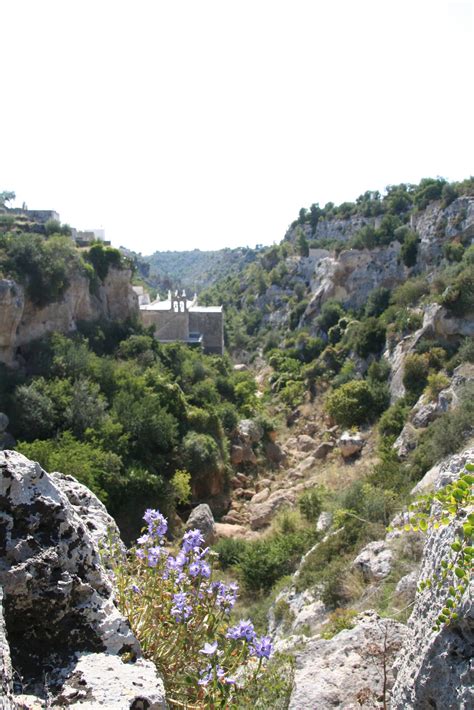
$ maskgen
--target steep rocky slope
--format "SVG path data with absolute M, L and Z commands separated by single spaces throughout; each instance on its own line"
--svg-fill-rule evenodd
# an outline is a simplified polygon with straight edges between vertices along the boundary
M 440 590 L 436 584 L 416 594 L 412 614 L 405 625 L 394 619 L 380 618 L 370 607 L 377 589 L 390 572 L 401 549 L 397 542 L 403 542 L 403 532 L 397 530 L 387 534 L 385 541 L 370 543 L 354 561 L 353 566 L 364 570 L 370 583 L 361 601 L 363 612 L 353 619 L 348 628 L 327 639 L 324 634 L 331 617 L 315 591 L 298 592 L 295 586 L 305 559 L 293 579 L 293 585 L 281 592 L 270 612 L 270 627 L 279 650 L 293 649 L 296 657 L 295 684 L 289 708 L 315 707 L 324 708 L 390 707 L 399 710 L 413 709 L 464 710 L 471 707 L 474 699 L 470 664 L 474 650 L 474 620 L 471 589 L 467 589 L 459 606 L 459 619 L 437 632 L 431 628 L 445 603 L 448 583 L 444 583 Z M 412 572 L 401 579 L 395 591 L 403 605 L 408 604 L 417 580 L 431 578 L 440 579 L 441 560 L 450 558 L 451 546 L 464 520 L 459 518 L 449 525 L 432 530 L 424 540 L 421 562 L 412 566 Z M 474 461 L 474 448 L 468 448 L 460 454 L 454 455 L 428 472 L 416 490 L 438 489 L 457 479 L 467 463 Z M 281 608 L 288 609 L 282 616 Z
M 14 362 L 17 349 L 51 332 L 69 333 L 75 331 L 77 321 L 95 320 L 100 318 L 122 320 L 135 317 L 138 313 L 138 301 L 131 285 L 131 271 L 126 269 L 110 269 L 105 279 L 99 286 L 96 294 L 91 294 L 89 278 L 78 274 L 74 275 L 69 286 L 60 300 L 41 308 L 35 305 L 25 294 L 25 290 L 21 285 L 10 279 L 0 279 L 0 361 L 11 366 Z

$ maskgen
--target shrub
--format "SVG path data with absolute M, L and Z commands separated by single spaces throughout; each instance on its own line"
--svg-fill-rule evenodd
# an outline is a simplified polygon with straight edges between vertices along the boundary
M 370 317 L 358 325 L 352 337 L 355 350 L 360 357 L 366 358 L 373 353 L 379 353 L 383 348 L 385 343 L 386 329 L 382 323 L 376 318 Z
M 397 437 L 403 429 L 410 408 L 403 397 L 388 408 L 382 415 L 379 420 L 378 427 L 380 434 L 387 437 Z
M 428 375 L 427 382 L 427 386 L 425 391 L 428 396 L 431 400 L 436 400 L 440 392 L 444 389 L 449 386 L 450 382 L 449 378 L 443 373 L 439 372 L 440 373 L 432 373 Z
M 463 246 L 460 242 L 453 241 L 445 243 L 443 247 L 443 253 L 446 259 L 451 262 L 461 262 L 463 258 L 464 251 L 465 251 Z
M 214 439 L 210 436 L 206 434 L 200 434 L 192 431 L 187 434 L 182 443 L 183 457 L 186 468 L 190 471 L 192 476 L 202 477 L 212 473 L 219 467 L 220 461 L 219 449 Z
M 120 269 L 122 265 L 122 257 L 119 250 L 114 248 L 105 246 L 102 243 L 98 242 L 91 246 L 85 257 L 92 265 L 99 278 L 103 281 L 106 277 L 110 268 Z
M 328 300 L 323 305 L 320 313 L 317 319 L 317 324 L 326 332 L 328 332 L 330 328 L 338 323 L 339 319 L 345 315 L 344 307 L 337 301 L 333 300 Z
M 420 355 L 415 353 L 407 356 L 405 360 L 404 366 L 403 385 L 410 394 L 417 398 L 421 395 L 427 383 L 429 367 L 429 354 Z
M 377 317 L 388 307 L 391 293 L 390 290 L 384 287 L 380 287 L 375 289 L 369 294 L 365 308 L 365 313 L 366 317 Z
M 36 233 L 14 235 L 3 239 L 2 249 L 0 249 L 0 271 L 12 276 L 25 286 L 28 295 L 35 304 L 42 307 L 60 298 L 69 286 L 71 276 L 74 272 L 83 270 L 83 262 L 79 253 L 70 240 L 63 236 L 54 236 L 46 240 Z
M 441 301 L 455 316 L 462 317 L 474 312 L 474 266 L 471 265 L 462 271 L 454 280 L 443 295 Z
M 308 533 L 302 532 L 294 532 L 286 535 L 281 535 L 249 543 L 243 551 L 238 566 L 239 572 L 243 583 L 248 592 L 268 591 L 278 579 L 293 572 L 302 554 L 308 545 Z
M 416 263 L 418 251 L 418 247 L 419 239 L 413 232 L 407 235 L 401 248 L 401 255 L 403 263 L 408 267 L 413 267 Z
M 17 446 L 18 450 L 29 458 L 39 462 L 42 467 L 49 471 L 61 471 L 73 476 L 93 491 L 105 504 L 109 497 L 107 491 L 111 484 L 118 486 L 121 479 L 122 465 L 120 458 L 114 453 L 104 451 L 89 443 L 78 441 L 68 432 L 64 432 L 58 439 L 42 441 L 36 440 L 31 443 L 19 442 Z
M 333 377 L 332 382 L 334 389 L 338 388 L 344 384 L 358 378 L 354 361 L 348 357 L 345 361 L 338 374 Z
M 299 509 L 301 513 L 308 522 L 312 523 L 316 522 L 322 510 L 323 500 L 323 491 L 320 486 L 306 491 L 301 497 L 298 502 Z
M 392 302 L 398 306 L 405 307 L 417 305 L 422 296 L 429 293 L 429 285 L 424 277 L 419 277 L 415 278 L 409 279 L 394 290 L 392 297 Z
M 244 551 L 246 548 L 248 543 L 241 539 L 237 538 L 221 538 L 213 547 L 213 551 L 218 554 L 219 564 L 223 571 L 230 567 L 237 566 L 239 563 Z
M 341 631 L 353 628 L 355 624 L 355 618 L 358 612 L 352 609 L 338 608 L 329 615 L 328 622 L 324 625 L 321 637 L 325 639 L 330 639 L 332 638 Z
M 171 480 L 171 485 L 175 499 L 178 504 L 186 504 L 190 502 L 192 492 L 190 483 L 191 477 L 190 473 L 183 469 L 179 469 L 175 471 Z
M 336 422 L 342 426 L 352 426 L 361 424 L 370 420 L 373 415 L 373 397 L 368 383 L 364 381 L 352 381 L 343 385 L 338 389 L 332 392 L 326 400 L 326 409 L 329 414 Z

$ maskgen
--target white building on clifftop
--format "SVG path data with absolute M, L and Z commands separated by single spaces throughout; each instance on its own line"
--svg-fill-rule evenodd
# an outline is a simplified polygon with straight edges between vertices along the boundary
M 184 290 L 180 296 L 177 290 L 173 295 L 169 290 L 167 300 L 156 300 L 151 303 L 140 305 L 140 314 L 142 323 L 147 327 L 153 326 L 155 338 L 162 343 L 179 341 L 192 345 L 201 345 L 205 353 L 222 355 L 224 351 L 223 316 L 223 306 L 207 307 L 198 306 L 196 294 L 192 301 L 188 299 Z

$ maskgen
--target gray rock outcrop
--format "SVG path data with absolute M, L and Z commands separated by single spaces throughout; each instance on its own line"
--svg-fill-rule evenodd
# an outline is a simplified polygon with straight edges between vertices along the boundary
M 367 582 L 378 581 L 382 580 L 390 574 L 392 568 L 393 558 L 393 553 L 385 540 L 369 542 L 358 555 L 352 564 L 353 568 L 359 571 Z
M 472 602 L 472 590 L 467 590 L 461 602 L 458 619 L 437 632 L 432 630 L 433 625 L 444 605 L 448 584 L 443 582 L 439 589 L 437 583 L 417 594 L 412 614 L 408 622 L 409 633 L 406 640 L 403 653 L 399 655 L 395 666 L 396 682 L 393 688 L 391 706 L 393 710 L 405 710 L 410 707 L 419 710 L 467 710 L 474 706 L 474 679 L 472 669 L 472 659 L 474 655 L 474 610 Z M 420 578 L 425 579 L 439 574 L 441 560 L 450 558 L 451 545 L 459 531 L 462 520 L 457 523 L 432 530 L 425 541 Z M 437 488 L 445 485 L 459 475 L 467 461 L 474 461 L 474 448 L 452 457 L 431 471 L 427 481 Z
M 321 709 L 337 707 L 347 710 L 357 710 L 361 707 L 368 708 L 380 708 L 394 680 L 390 669 L 396 654 L 403 644 L 406 631 L 404 626 L 390 619 L 382 619 L 375 612 L 369 611 L 357 616 L 354 628 L 345 630 L 328 640 L 317 638 L 312 639 L 300 650 L 296 652 L 296 669 L 293 689 L 288 710 Z
M 10 654 L 3 615 L 3 592 L 0 586 L 0 708 L 3 710 L 14 710 L 11 699 L 13 686 L 12 681 L 12 670 Z
M 31 688 L 33 693 L 40 696 L 46 692 L 44 684 L 47 678 L 48 692 L 54 697 L 60 695 L 66 679 L 88 665 L 87 657 L 94 654 L 104 668 L 110 666 L 114 672 L 104 676 L 103 683 L 111 698 L 120 691 L 113 684 L 113 677 L 124 679 L 128 673 L 131 684 L 129 691 L 134 697 L 126 707 L 141 707 L 134 702 L 144 698 L 140 693 L 143 664 L 124 664 L 120 657 L 124 654 L 135 660 L 140 657 L 139 645 L 127 622 L 115 607 L 113 586 L 109 575 L 102 564 L 96 542 L 108 520 L 100 503 L 94 505 L 92 493 L 86 494 L 82 486 L 69 477 L 60 474 L 48 475 L 39 465 L 12 451 L 2 451 L 0 455 L 0 585 L 3 589 L 5 623 L 12 664 L 18 674 L 23 678 L 24 692 Z M 161 696 L 161 703 L 152 707 L 165 707 L 163 685 L 157 678 L 151 693 L 156 703 Z M 60 707 L 83 707 L 77 699 L 71 698 Z M 137 666 L 137 687 L 131 681 Z M 112 707 L 96 702 L 92 707 Z
M 364 445 L 364 439 L 358 432 L 354 433 L 349 432 L 345 431 L 341 436 L 338 441 L 338 446 L 340 450 L 341 454 L 344 458 L 348 458 L 357 454 L 361 451 Z
M 200 504 L 193 509 L 186 523 L 186 530 L 199 529 L 203 536 L 205 541 L 205 545 L 209 545 L 215 542 L 216 538 L 216 529 L 213 514 L 208 504 Z

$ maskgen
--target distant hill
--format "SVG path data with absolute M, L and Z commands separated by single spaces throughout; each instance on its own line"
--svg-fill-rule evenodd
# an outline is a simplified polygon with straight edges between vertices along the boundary
M 162 292 L 173 288 L 185 289 L 189 292 L 199 292 L 211 286 L 225 276 L 239 273 L 248 265 L 256 260 L 259 250 L 246 247 L 232 249 L 228 248 L 214 251 L 202 251 L 198 249 L 190 251 L 176 251 L 156 252 L 150 256 L 139 258 L 138 267 L 146 283 Z

